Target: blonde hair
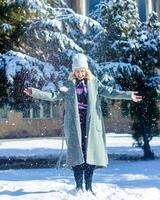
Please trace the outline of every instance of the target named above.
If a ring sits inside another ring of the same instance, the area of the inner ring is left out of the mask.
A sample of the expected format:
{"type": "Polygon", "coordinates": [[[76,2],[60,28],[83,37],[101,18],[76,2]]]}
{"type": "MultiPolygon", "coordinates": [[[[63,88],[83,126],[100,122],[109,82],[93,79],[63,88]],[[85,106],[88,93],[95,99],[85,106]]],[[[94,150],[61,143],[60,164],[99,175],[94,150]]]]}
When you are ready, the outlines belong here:
{"type": "MultiPolygon", "coordinates": [[[[86,70],[86,74],[85,78],[88,80],[93,80],[94,79],[94,75],[92,73],[89,69],[84,69],[86,70]]],[[[75,70],[69,73],[69,78],[68,79],[73,81],[74,80],[76,79],[75,74],[75,70]]]]}

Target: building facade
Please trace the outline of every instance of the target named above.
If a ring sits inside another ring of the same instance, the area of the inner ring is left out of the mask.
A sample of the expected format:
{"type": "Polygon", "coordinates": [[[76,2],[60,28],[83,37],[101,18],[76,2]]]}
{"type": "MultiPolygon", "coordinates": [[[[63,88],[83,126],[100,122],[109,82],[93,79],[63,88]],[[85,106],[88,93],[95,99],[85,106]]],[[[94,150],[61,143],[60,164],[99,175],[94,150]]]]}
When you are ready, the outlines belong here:
{"type": "MultiPolygon", "coordinates": [[[[35,137],[61,137],[63,133],[63,114],[64,112],[63,105],[59,104],[60,105],[48,102],[48,109],[45,109],[42,104],[45,102],[39,102],[41,103],[36,105],[38,107],[25,110],[25,112],[17,112],[14,110],[9,110],[6,108],[0,108],[0,139],[14,138],[35,137]]],[[[131,127],[132,125],[132,121],[127,117],[123,118],[118,104],[114,105],[110,105],[109,108],[109,113],[110,113],[109,117],[108,117],[104,119],[104,123],[106,128],[106,132],[127,133],[132,133],[131,127]]]]}
{"type": "Polygon", "coordinates": [[[76,12],[83,15],[87,15],[88,13],[88,1],[86,0],[66,0],[66,1],[69,6],[70,7],[76,12]]]}
{"type": "Polygon", "coordinates": [[[141,21],[146,21],[149,14],[153,11],[155,11],[157,13],[159,21],[160,21],[160,0],[137,0],[139,11],[139,13],[141,21]]]}
{"type": "Polygon", "coordinates": [[[28,107],[19,112],[9,108],[10,106],[4,103],[0,108],[0,139],[8,138],[12,138],[33,137],[46,137],[51,136],[58,137],[62,135],[63,123],[63,105],[59,102],[54,103],[45,101],[38,101],[35,105],[35,106],[30,107],[28,104],[28,107]]]}

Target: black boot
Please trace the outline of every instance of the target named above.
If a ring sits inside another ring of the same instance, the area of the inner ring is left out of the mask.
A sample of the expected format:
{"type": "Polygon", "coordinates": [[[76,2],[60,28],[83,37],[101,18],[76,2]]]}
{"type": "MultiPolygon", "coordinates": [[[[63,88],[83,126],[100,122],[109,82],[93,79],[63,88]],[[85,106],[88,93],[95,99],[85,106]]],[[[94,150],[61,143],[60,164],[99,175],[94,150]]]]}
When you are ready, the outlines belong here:
{"type": "Polygon", "coordinates": [[[96,195],[92,188],[92,182],[87,181],[86,185],[85,183],[85,188],[87,192],[90,192],[94,195],[96,195]]]}
{"type": "Polygon", "coordinates": [[[89,192],[90,192],[94,195],[95,195],[97,194],[93,191],[92,187],[92,183],[87,183],[85,186],[86,191],[89,192]]]}
{"type": "Polygon", "coordinates": [[[83,166],[82,165],[78,165],[73,167],[72,167],[74,174],[76,185],[76,190],[82,190],[83,192],[83,166]]]}
{"type": "Polygon", "coordinates": [[[95,194],[92,189],[92,183],[93,173],[95,166],[90,165],[86,164],[84,172],[85,182],[85,187],[86,191],[91,192],[94,196],[95,194]]]}
{"type": "Polygon", "coordinates": [[[91,193],[92,195],[96,196],[96,193],[91,189],[93,188],[90,188],[87,190],[86,191],[91,193]]]}

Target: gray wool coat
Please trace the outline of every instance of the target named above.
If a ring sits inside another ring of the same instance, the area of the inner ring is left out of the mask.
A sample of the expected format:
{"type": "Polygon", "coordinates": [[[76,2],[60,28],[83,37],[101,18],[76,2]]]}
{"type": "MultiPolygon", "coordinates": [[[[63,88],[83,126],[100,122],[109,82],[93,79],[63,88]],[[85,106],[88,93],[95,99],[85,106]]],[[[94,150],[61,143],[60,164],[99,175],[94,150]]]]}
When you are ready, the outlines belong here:
{"type": "MultiPolygon", "coordinates": [[[[108,163],[108,158],[106,148],[105,135],[105,131],[102,119],[102,115],[99,96],[103,96],[112,99],[122,99],[131,100],[131,91],[126,91],[128,92],[116,90],[111,87],[105,86],[98,80],[95,78],[92,80],[87,80],[88,98],[87,119],[86,123],[87,139],[87,151],[86,149],[87,155],[86,162],[89,164],[94,165],[98,167],[105,167],[108,163]]],[[[61,93],[55,94],[48,92],[44,92],[38,89],[32,88],[32,97],[44,100],[50,101],[54,101],[63,97],[65,104],[64,127],[64,131],[66,140],[67,148],[67,165],[70,169],[73,166],[78,165],[84,163],[81,140],[81,134],[80,121],[78,109],[78,104],[76,92],[75,87],[75,80],[67,82],[66,86],[69,91],[61,93]]]]}

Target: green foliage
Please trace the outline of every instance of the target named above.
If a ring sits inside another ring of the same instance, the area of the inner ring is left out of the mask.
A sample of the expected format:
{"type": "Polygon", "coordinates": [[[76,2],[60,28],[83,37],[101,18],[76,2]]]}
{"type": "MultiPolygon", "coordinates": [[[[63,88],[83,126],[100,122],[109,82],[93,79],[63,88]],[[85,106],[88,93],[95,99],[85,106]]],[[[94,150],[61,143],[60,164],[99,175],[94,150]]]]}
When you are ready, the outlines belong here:
{"type": "MultiPolygon", "coordinates": [[[[148,135],[149,141],[155,135],[159,134],[158,125],[157,123],[159,119],[159,111],[157,106],[158,100],[156,90],[156,85],[154,82],[154,78],[152,83],[148,81],[148,79],[152,79],[156,74],[155,73],[155,67],[159,68],[160,64],[160,58],[159,54],[160,50],[160,39],[159,41],[160,33],[160,24],[155,13],[152,13],[149,18],[147,22],[142,24],[138,27],[137,27],[136,31],[134,30],[135,33],[134,40],[135,45],[129,47],[129,51],[131,55],[121,58],[131,62],[131,64],[136,64],[140,66],[143,71],[145,75],[145,81],[144,85],[140,85],[138,81],[137,84],[137,88],[139,92],[143,95],[143,104],[140,105],[143,107],[143,113],[139,113],[140,111],[142,112],[142,110],[137,109],[139,110],[134,114],[139,118],[144,118],[144,124],[148,133],[148,135]]],[[[140,135],[142,135],[142,131],[139,125],[138,124],[135,119],[133,127],[135,131],[135,135],[134,137],[139,143],[140,135]]],[[[136,107],[140,107],[137,104],[131,109],[136,110],[136,107]]],[[[128,47],[130,43],[130,37],[128,40],[128,47]]],[[[125,55],[127,55],[128,51],[128,49],[126,49],[126,51],[125,55]]],[[[159,79],[159,85],[160,83],[160,77],[159,79]]],[[[132,35],[133,37],[133,32],[132,35]]],[[[133,118],[133,113],[132,116],[133,118]]]]}
{"type": "Polygon", "coordinates": [[[13,84],[14,83],[10,88],[10,97],[13,101],[12,102],[12,109],[16,110],[17,111],[21,111],[23,110],[31,104],[33,103],[33,102],[32,98],[24,94],[24,85],[25,85],[24,83],[26,79],[26,76],[28,76],[28,74],[24,69],[23,71],[17,72],[16,77],[15,75],[14,80],[13,84]]]}
{"type": "MultiPolygon", "coordinates": [[[[127,75],[114,77],[116,84],[119,84],[123,89],[128,90],[138,91],[143,97],[143,101],[139,103],[130,102],[130,105],[123,103],[123,114],[127,114],[130,109],[131,118],[134,120],[133,127],[134,131],[133,138],[137,141],[138,145],[143,143],[146,157],[153,157],[151,150],[150,152],[149,142],[152,138],[154,136],[159,134],[158,126],[159,114],[159,110],[157,106],[158,100],[156,89],[160,83],[160,78],[156,74],[156,68],[159,68],[160,64],[160,24],[157,17],[156,13],[152,13],[149,17],[147,22],[143,23],[139,21],[138,12],[135,0],[118,0],[114,1],[104,0],[100,4],[95,12],[95,19],[97,19],[106,30],[106,37],[100,38],[101,44],[96,46],[98,50],[103,49],[103,53],[98,56],[98,61],[100,61],[107,58],[111,61],[116,61],[129,63],[132,65],[138,65],[143,72],[144,78],[138,80],[132,73],[133,78],[127,81],[127,75]],[[155,82],[155,76],[157,77],[155,82]],[[127,108],[125,113],[125,107],[127,108]]],[[[119,72],[117,73],[124,74],[119,72]]]]}
{"type": "Polygon", "coordinates": [[[19,37],[23,34],[24,28],[23,30],[25,23],[26,25],[27,20],[31,19],[34,16],[32,12],[28,9],[24,3],[23,4],[19,4],[15,2],[8,4],[7,5],[7,1],[3,0],[0,0],[0,53],[3,53],[9,50],[14,48],[14,46],[18,46],[18,41],[19,37]]]}
{"type": "Polygon", "coordinates": [[[139,17],[137,8],[137,4],[136,0],[115,0],[114,2],[110,0],[102,0],[97,8],[97,9],[91,16],[99,22],[106,31],[106,36],[101,38],[100,46],[97,47],[99,52],[103,53],[98,55],[98,61],[119,61],[119,56],[114,48],[113,48],[116,41],[122,40],[122,39],[127,37],[130,33],[130,31],[137,27],[139,22],[139,17]]]}
{"type": "Polygon", "coordinates": [[[112,32],[116,36],[118,32],[120,37],[125,35],[127,36],[129,31],[136,25],[137,21],[138,17],[139,18],[137,10],[137,5],[136,0],[131,0],[133,1],[128,0],[122,1],[124,0],[116,0],[114,1],[105,0],[101,1],[96,11],[92,14],[93,18],[94,18],[100,22],[102,26],[106,29],[108,33],[112,32]],[[132,12],[129,11],[133,10],[132,11],[132,12]]]}
{"type": "Polygon", "coordinates": [[[0,96],[1,102],[3,98],[4,99],[6,96],[7,98],[7,85],[8,87],[7,83],[7,79],[5,74],[5,70],[1,68],[0,71],[0,96]]]}
{"type": "Polygon", "coordinates": [[[8,91],[8,85],[9,87],[8,81],[6,76],[5,61],[5,60],[1,55],[0,53],[0,103],[1,101],[0,106],[3,106],[3,103],[7,102],[6,103],[8,102],[7,98],[8,100],[8,94],[9,96],[8,91]]]}
{"type": "Polygon", "coordinates": [[[127,101],[123,100],[121,103],[121,110],[122,116],[127,117],[129,116],[130,110],[130,103],[127,101]]]}
{"type": "Polygon", "coordinates": [[[101,99],[101,105],[102,113],[103,117],[107,117],[109,115],[108,110],[108,102],[103,96],[101,99]]]}
{"type": "MultiPolygon", "coordinates": [[[[36,16],[34,14],[28,9],[24,3],[19,4],[13,1],[13,2],[8,3],[4,0],[0,0],[0,53],[4,53],[19,46],[19,38],[23,35],[25,24],[26,26],[27,21],[28,21],[36,16]]],[[[1,69],[0,72],[0,97],[4,99],[5,98],[10,97],[10,101],[12,99],[13,102],[13,91],[9,89],[9,87],[5,73],[5,69],[1,69]]],[[[17,91],[15,94],[19,94],[17,91]]],[[[2,64],[5,66],[5,63],[2,64]]]]}

